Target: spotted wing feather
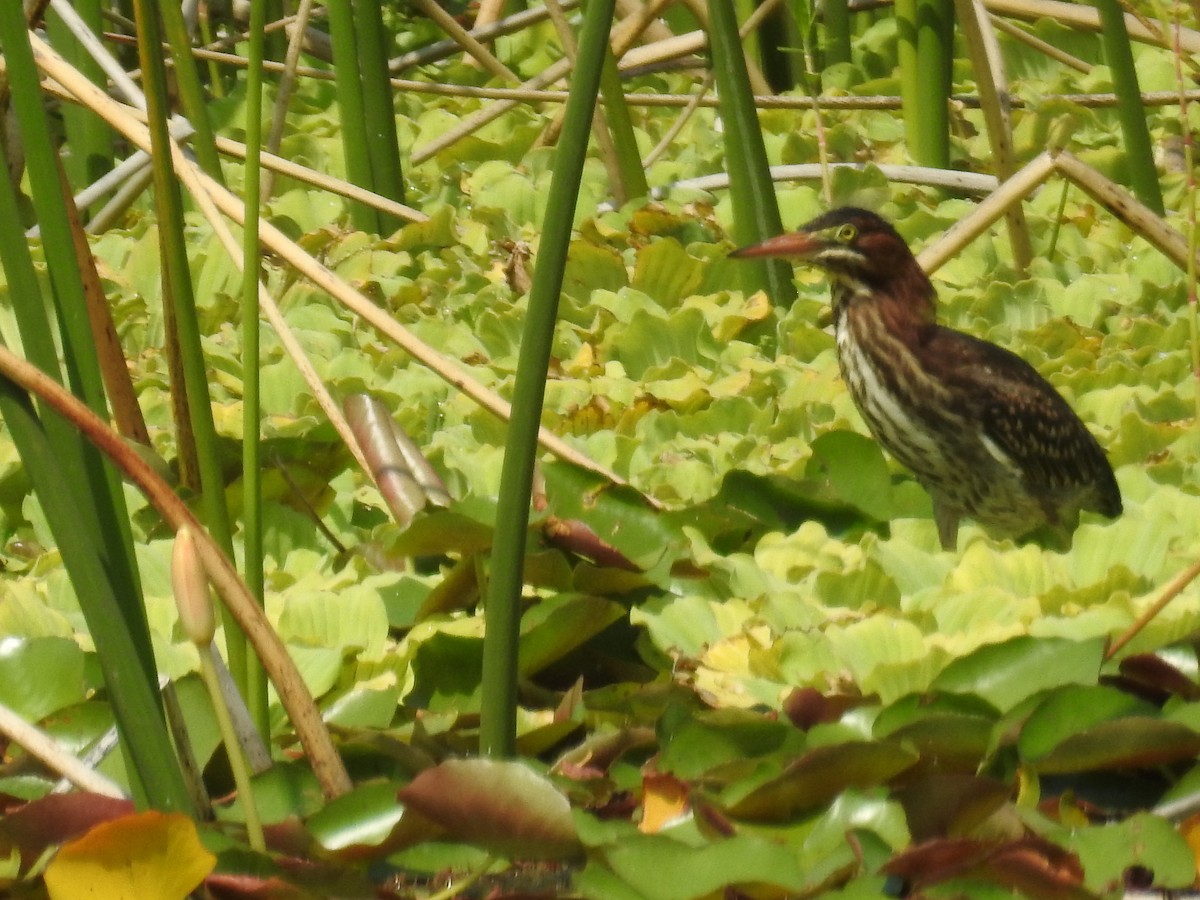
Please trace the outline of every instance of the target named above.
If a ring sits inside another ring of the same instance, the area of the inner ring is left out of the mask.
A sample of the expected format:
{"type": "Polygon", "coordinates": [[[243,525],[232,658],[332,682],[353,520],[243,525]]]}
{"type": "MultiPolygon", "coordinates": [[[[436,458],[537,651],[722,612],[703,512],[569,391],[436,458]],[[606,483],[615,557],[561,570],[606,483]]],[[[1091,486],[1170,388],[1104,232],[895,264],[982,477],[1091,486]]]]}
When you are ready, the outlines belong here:
{"type": "Polygon", "coordinates": [[[970,393],[977,399],[981,433],[1019,469],[1029,489],[1055,495],[1078,493],[1084,496],[1083,505],[1112,518],[1121,512],[1121,498],[1110,464],[1098,442],[1068,404],[1036,370],[1017,355],[995,345],[964,335],[957,335],[974,345],[972,368],[959,374],[973,383],[970,393]]]}

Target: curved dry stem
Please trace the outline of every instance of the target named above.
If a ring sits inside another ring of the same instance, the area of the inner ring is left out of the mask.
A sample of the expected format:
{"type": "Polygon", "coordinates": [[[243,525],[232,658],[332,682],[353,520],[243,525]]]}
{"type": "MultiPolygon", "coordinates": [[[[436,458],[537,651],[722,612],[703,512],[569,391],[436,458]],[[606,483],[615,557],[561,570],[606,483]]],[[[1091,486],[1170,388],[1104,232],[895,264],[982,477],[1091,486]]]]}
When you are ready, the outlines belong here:
{"type": "Polygon", "coordinates": [[[1142,613],[1128,629],[1111,643],[1105,654],[1105,661],[1111,660],[1156,617],[1193,581],[1200,576],[1200,562],[1196,562],[1179,574],[1163,591],[1158,600],[1142,613]]]}
{"type": "MultiPolygon", "coordinates": [[[[475,39],[486,44],[494,41],[500,37],[515,33],[542,22],[548,15],[544,7],[537,6],[519,11],[500,19],[490,18],[481,5],[469,34],[475,39]]],[[[389,60],[389,72],[395,73],[416,67],[430,65],[445,59],[461,51],[461,44],[452,40],[443,40],[402,54],[389,60]]],[[[562,0],[563,9],[573,9],[579,5],[579,0],[562,0]]]]}
{"type": "MultiPolygon", "coordinates": [[[[260,155],[260,162],[265,169],[294,179],[348,199],[360,202],[404,220],[418,223],[428,221],[428,216],[420,211],[331,175],[314,170],[264,150],[260,155]]],[[[81,208],[91,205],[96,199],[113,190],[124,192],[126,186],[132,184],[132,197],[136,197],[144,190],[145,184],[135,180],[149,169],[147,152],[139,149],[114,169],[75,195],[75,204],[81,208]]],[[[245,143],[216,135],[214,139],[218,151],[234,159],[244,160],[246,155],[245,143]]],[[[81,103],[81,99],[54,82],[46,85],[47,92],[66,102],[81,103]]],[[[106,217],[104,228],[98,225],[96,216],[89,224],[89,232],[103,231],[112,217],[106,217]]],[[[180,133],[173,135],[178,140],[184,140],[191,135],[180,133]]],[[[135,113],[132,118],[144,125],[144,118],[135,113]]],[[[29,230],[30,236],[36,236],[38,232],[36,225],[29,230]]],[[[128,207],[129,201],[119,206],[119,212],[128,207]]]]}
{"type": "MultiPolygon", "coordinates": [[[[261,310],[276,332],[281,342],[327,417],[364,471],[370,473],[365,460],[342,413],[340,405],[333,399],[271,295],[260,280],[258,291],[261,310]]],[[[244,271],[245,261],[242,245],[234,236],[199,179],[200,169],[184,157],[177,144],[172,144],[176,171],[237,268],[244,271]]],[[[223,141],[228,145],[234,145],[244,157],[245,145],[231,141],[223,141]]],[[[362,191],[371,197],[389,204],[392,202],[370,192],[362,191]]],[[[403,206],[411,214],[426,220],[424,215],[403,206]]],[[[297,168],[292,163],[287,163],[287,168],[297,168]]],[[[113,119],[108,120],[117,127],[113,119]]]]}
{"type": "Polygon", "coordinates": [[[1125,189],[1066,151],[1046,151],[1029,162],[933,244],[923,249],[917,256],[918,263],[928,272],[934,271],[988,228],[1010,208],[1021,201],[1052,174],[1059,174],[1078,186],[1182,269],[1188,269],[1188,240],[1125,189]]]}
{"type": "Polygon", "coordinates": [[[255,649],[295,729],[325,796],[331,799],[349,790],[352,784],[313,699],[281,640],[228,559],[192,512],[163,479],[121,437],[83,403],[39,369],[0,346],[0,373],[45,402],[74,425],[127,476],[175,531],[186,525],[193,531],[198,554],[215,588],[255,649]]]}

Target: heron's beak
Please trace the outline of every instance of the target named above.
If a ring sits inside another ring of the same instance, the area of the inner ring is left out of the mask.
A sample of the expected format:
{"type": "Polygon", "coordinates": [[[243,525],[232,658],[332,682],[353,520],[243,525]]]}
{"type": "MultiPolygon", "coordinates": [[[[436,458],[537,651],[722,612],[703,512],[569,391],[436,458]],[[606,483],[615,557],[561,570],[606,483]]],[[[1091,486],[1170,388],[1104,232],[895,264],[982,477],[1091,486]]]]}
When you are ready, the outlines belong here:
{"type": "Polygon", "coordinates": [[[790,232],[769,239],[760,243],[737,249],[729,254],[730,258],[744,259],[785,257],[799,259],[806,259],[810,257],[824,245],[822,241],[811,233],[803,232],[790,232]]]}

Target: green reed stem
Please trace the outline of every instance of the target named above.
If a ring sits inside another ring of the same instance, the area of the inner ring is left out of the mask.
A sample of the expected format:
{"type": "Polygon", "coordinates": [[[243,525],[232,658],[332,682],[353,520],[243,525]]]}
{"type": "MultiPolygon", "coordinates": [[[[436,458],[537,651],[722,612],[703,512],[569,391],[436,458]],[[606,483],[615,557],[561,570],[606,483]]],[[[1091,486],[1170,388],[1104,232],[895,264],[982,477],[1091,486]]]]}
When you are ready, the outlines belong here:
{"type": "Polygon", "coordinates": [[[1161,216],[1165,210],[1155,166],[1149,132],[1131,47],[1122,9],[1119,0],[1096,0],[1095,4],[1100,14],[1104,52],[1112,76],[1114,89],[1118,99],[1117,114],[1121,125],[1126,156],[1130,172],[1130,186],[1141,201],[1161,216]]]}
{"type": "MultiPolygon", "coordinates": [[[[708,0],[710,43],[718,94],[733,213],[733,236],[738,245],[752,244],[781,233],[782,225],[746,66],[731,0],[708,0]]],[[[739,266],[744,290],[747,294],[763,289],[778,304],[787,306],[796,298],[791,267],[781,260],[755,260],[739,266]]]]}
{"type": "MultiPolygon", "coordinates": [[[[260,371],[259,236],[261,165],[264,32],[267,3],[263,0],[254,0],[251,5],[246,88],[246,153],[244,183],[245,219],[243,224],[242,317],[243,373],[243,443],[242,447],[243,501],[244,579],[249,590],[261,606],[264,601],[262,490],[260,371]]],[[[266,676],[261,664],[253,653],[246,653],[244,678],[246,704],[261,735],[269,740],[270,732],[266,676]]]]}
{"type": "Polygon", "coordinates": [[[167,38],[173,66],[173,73],[184,113],[195,130],[190,144],[202,169],[220,183],[224,183],[213,131],[208,115],[209,101],[202,88],[196,64],[191,52],[191,44],[180,4],[168,2],[159,6],[162,17],[163,29],[167,38]]]}
{"type": "MultiPolygon", "coordinates": [[[[389,35],[384,27],[380,4],[375,0],[352,0],[359,79],[365,122],[365,137],[371,172],[371,190],[402,204],[405,197],[392,88],[388,71],[387,42],[389,35]]],[[[384,234],[395,230],[405,223],[389,213],[377,212],[379,233],[384,234]]]]}
{"type": "MultiPolygon", "coordinates": [[[[63,161],[73,188],[77,190],[99,178],[112,168],[114,156],[112,130],[101,118],[86,108],[72,104],[64,104],[61,108],[66,143],[71,149],[71,154],[63,161]]],[[[48,33],[55,48],[84,75],[95,83],[104,85],[106,77],[98,64],[84,48],[72,31],[64,25],[58,15],[51,10],[46,19],[48,33]]],[[[102,31],[101,0],[79,0],[72,5],[80,18],[96,33],[102,31]]],[[[103,205],[97,202],[96,209],[103,205]]]]}
{"type": "Polygon", "coordinates": [[[953,0],[895,0],[899,42],[898,46],[903,113],[910,153],[918,164],[938,168],[949,167],[949,110],[953,53],[953,0]]]}
{"type": "Polygon", "coordinates": [[[560,294],[589,137],[608,40],[615,0],[589,0],[584,14],[577,57],[552,176],[519,357],[497,509],[497,521],[485,607],[486,623],[483,656],[483,699],[480,728],[480,752],[496,757],[512,756],[515,751],[517,697],[518,643],[526,536],[545,383],[560,294]]]}
{"type": "MultiPolygon", "coordinates": [[[[63,418],[49,412],[40,420],[26,393],[7,380],[0,380],[0,408],[53,534],[97,650],[127,762],[130,785],[138,804],[192,812],[192,805],[168,735],[157,691],[157,675],[139,584],[123,490],[114,470],[63,418]]],[[[63,184],[20,4],[0,4],[0,47],[7,65],[12,104],[26,151],[29,184],[41,232],[67,377],[75,394],[104,416],[106,408],[68,212],[62,194],[63,184]]],[[[25,353],[42,370],[61,382],[62,376],[48,311],[23,232],[12,227],[0,230],[0,255],[25,353]]],[[[19,222],[17,196],[9,179],[0,179],[0,221],[19,222]]]]}
{"type": "Polygon", "coordinates": [[[851,61],[851,20],[848,0],[825,0],[823,8],[825,32],[824,51],[824,65],[830,65],[851,61]]]}
{"type": "Polygon", "coordinates": [[[605,56],[601,82],[601,91],[604,107],[604,116],[613,142],[625,200],[648,197],[650,191],[637,144],[632,121],[615,58],[610,50],[605,56]]]}
{"type": "MultiPolygon", "coordinates": [[[[360,70],[353,12],[349,2],[339,2],[326,5],[333,50],[335,81],[345,159],[347,180],[363,188],[374,190],[374,181],[360,70]]],[[[349,201],[351,222],[356,229],[379,234],[381,230],[378,214],[375,209],[359,201],[349,201]]]]}
{"type": "MultiPolygon", "coordinates": [[[[146,0],[134,0],[138,33],[139,63],[142,71],[152,149],[154,197],[162,258],[164,299],[178,344],[191,436],[195,446],[205,523],[216,541],[232,558],[232,542],[230,520],[225,499],[205,364],[187,254],[182,201],[172,162],[168,129],[169,106],[163,62],[156,50],[161,44],[156,4],[146,0]]],[[[246,640],[232,615],[224,614],[229,667],[241,691],[245,692],[246,640]]],[[[175,423],[181,442],[189,432],[183,423],[175,423]]]]}

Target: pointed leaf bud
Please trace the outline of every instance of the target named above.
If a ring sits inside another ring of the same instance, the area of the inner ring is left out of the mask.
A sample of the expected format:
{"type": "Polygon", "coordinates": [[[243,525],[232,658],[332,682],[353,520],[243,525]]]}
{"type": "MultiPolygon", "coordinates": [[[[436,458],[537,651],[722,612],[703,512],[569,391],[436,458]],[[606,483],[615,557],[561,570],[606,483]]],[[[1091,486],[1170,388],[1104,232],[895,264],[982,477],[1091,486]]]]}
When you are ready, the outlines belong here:
{"type": "Polygon", "coordinates": [[[187,637],[200,648],[211,644],[215,634],[215,615],[204,568],[196,549],[194,536],[190,527],[182,526],[177,533],[172,554],[172,584],[181,625],[187,637]]]}

